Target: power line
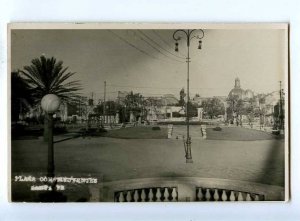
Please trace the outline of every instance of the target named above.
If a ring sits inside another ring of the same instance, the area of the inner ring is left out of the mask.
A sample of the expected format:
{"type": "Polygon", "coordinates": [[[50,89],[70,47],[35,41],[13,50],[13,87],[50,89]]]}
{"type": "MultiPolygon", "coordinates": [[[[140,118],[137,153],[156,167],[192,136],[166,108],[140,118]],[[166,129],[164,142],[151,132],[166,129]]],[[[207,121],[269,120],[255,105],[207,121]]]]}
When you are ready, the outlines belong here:
{"type": "Polygon", "coordinates": [[[156,45],[168,53],[178,58],[182,59],[186,59],[187,58],[183,57],[177,55],[173,53],[172,53],[164,48],[162,46],[152,39],[142,31],[140,30],[137,31],[139,32],[148,39],[156,45]]]}
{"type": "MultiPolygon", "coordinates": [[[[111,87],[132,88],[143,88],[160,89],[180,89],[184,88],[184,86],[180,87],[161,87],[145,86],[141,86],[127,85],[123,85],[111,84],[106,85],[111,87]]],[[[209,87],[193,87],[191,88],[189,89],[215,89],[217,88],[209,87]]],[[[218,89],[223,88],[228,88],[226,87],[218,87],[218,89]]]]}
{"type": "MultiPolygon", "coordinates": [[[[175,49],[170,45],[172,44],[170,44],[166,41],[165,41],[161,35],[155,30],[152,30],[155,35],[164,43],[172,49],[175,49]]],[[[185,55],[178,51],[179,54],[185,57],[185,55]]]]}
{"type": "Polygon", "coordinates": [[[116,36],[118,38],[130,46],[134,48],[140,52],[154,59],[160,60],[160,59],[148,53],[141,49],[129,42],[128,41],[117,34],[110,30],[107,30],[116,36]]]}
{"type": "MultiPolygon", "coordinates": [[[[110,92],[106,92],[106,94],[118,93],[116,92],[118,91],[108,91],[110,92]]],[[[95,91],[97,92],[94,91],[95,94],[104,94],[104,92],[99,92],[95,91]]]]}
{"type": "Polygon", "coordinates": [[[146,88],[161,89],[180,89],[183,87],[174,88],[176,87],[171,88],[161,87],[157,87],[145,86],[141,86],[125,85],[119,85],[113,84],[109,84],[106,86],[115,87],[119,87],[123,88],[121,87],[128,88],[146,88]]]}
{"type": "MultiPolygon", "coordinates": [[[[184,63],[184,61],[181,61],[168,56],[168,55],[165,54],[150,43],[142,37],[140,35],[139,38],[146,43],[152,48],[161,54],[173,61],[178,61],[176,62],[184,63]]],[[[133,32],[135,33],[134,30],[133,32]]]]}

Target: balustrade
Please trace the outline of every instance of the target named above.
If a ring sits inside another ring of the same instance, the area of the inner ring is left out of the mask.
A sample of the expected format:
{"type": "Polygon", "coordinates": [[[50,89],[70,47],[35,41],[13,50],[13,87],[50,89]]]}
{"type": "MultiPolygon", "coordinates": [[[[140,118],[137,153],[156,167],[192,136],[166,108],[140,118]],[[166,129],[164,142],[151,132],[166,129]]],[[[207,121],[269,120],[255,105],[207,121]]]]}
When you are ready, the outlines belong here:
{"type": "Polygon", "coordinates": [[[196,190],[196,201],[264,201],[265,197],[265,196],[261,194],[245,192],[241,191],[224,189],[210,188],[201,187],[197,187],[196,190]]]}
{"type": "Polygon", "coordinates": [[[178,201],[182,202],[191,201],[215,201],[219,202],[242,201],[280,201],[285,199],[284,187],[255,183],[243,181],[209,178],[187,177],[173,177],[169,178],[153,178],[131,179],[119,181],[106,182],[101,185],[101,189],[99,191],[100,195],[98,200],[104,202],[155,202],[169,202],[178,201]]]}
{"type": "Polygon", "coordinates": [[[174,202],[178,201],[178,192],[177,187],[155,187],[151,188],[145,188],[139,189],[127,190],[115,192],[115,202],[174,202]]]}

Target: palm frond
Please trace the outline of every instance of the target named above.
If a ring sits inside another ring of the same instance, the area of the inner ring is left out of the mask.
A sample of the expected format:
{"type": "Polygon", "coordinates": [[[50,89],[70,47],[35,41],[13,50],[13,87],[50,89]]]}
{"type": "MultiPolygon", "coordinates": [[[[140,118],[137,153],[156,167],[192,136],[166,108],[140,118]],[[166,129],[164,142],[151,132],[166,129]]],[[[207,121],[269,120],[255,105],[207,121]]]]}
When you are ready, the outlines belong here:
{"type": "Polygon", "coordinates": [[[24,80],[30,88],[33,99],[39,103],[43,96],[50,93],[56,94],[60,97],[65,101],[69,99],[73,100],[74,99],[79,96],[77,91],[81,90],[80,83],[78,80],[66,82],[69,79],[76,73],[74,72],[70,72],[66,73],[69,67],[63,67],[63,61],[56,61],[55,57],[48,58],[41,56],[40,58],[36,58],[32,60],[30,65],[24,66],[24,70],[21,71],[24,80]]]}

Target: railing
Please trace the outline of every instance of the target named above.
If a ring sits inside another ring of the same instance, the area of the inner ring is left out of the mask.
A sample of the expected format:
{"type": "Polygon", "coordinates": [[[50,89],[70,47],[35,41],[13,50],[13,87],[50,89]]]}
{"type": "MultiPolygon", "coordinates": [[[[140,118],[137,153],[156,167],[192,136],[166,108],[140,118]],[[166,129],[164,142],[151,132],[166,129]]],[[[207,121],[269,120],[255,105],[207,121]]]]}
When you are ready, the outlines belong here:
{"type": "Polygon", "coordinates": [[[164,178],[154,178],[132,179],[102,183],[98,191],[99,197],[99,201],[106,202],[168,202],[201,201],[277,201],[281,201],[285,200],[285,191],[284,187],[255,183],[244,181],[209,178],[187,177],[166,177],[164,178]]]}
{"type": "Polygon", "coordinates": [[[208,189],[210,188],[197,187],[196,190],[196,201],[263,201],[265,200],[265,196],[263,194],[259,194],[250,192],[246,192],[233,190],[223,189],[208,189]]]}
{"type": "Polygon", "coordinates": [[[115,202],[170,202],[174,202],[178,200],[178,192],[176,187],[153,187],[151,188],[144,188],[132,190],[128,190],[115,192],[115,202]]]}

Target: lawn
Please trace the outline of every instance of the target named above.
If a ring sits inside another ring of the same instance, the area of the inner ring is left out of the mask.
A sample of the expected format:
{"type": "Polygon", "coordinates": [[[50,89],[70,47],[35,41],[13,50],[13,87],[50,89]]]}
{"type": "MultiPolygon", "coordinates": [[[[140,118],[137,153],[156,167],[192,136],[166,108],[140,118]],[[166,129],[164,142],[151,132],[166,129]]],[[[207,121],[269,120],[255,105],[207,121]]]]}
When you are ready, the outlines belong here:
{"type": "Polygon", "coordinates": [[[123,128],[116,130],[111,130],[106,133],[103,133],[102,136],[114,138],[131,139],[166,139],[167,137],[167,128],[163,127],[158,127],[142,126],[144,127],[139,127],[123,128]],[[155,130],[154,128],[160,128],[155,130]]]}

